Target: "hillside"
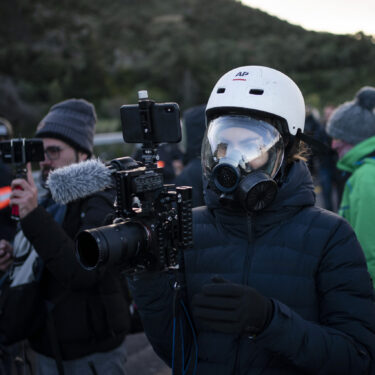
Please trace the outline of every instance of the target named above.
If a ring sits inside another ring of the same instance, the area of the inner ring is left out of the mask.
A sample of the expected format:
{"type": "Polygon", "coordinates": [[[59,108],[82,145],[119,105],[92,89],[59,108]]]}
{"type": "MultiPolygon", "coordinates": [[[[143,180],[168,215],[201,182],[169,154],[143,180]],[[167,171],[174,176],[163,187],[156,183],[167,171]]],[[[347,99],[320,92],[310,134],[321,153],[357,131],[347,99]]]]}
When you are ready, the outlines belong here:
{"type": "Polygon", "coordinates": [[[117,118],[119,106],[125,103],[135,102],[137,89],[148,89],[153,98],[159,101],[177,101],[183,109],[206,101],[214,83],[222,73],[234,67],[251,64],[271,66],[288,74],[299,84],[308,102],[319,107],[329,103],[336,104],[351,98],[357,89],[364,85],[375,85],[375,44],[371,37],[362,34],[342,36],[308,31],[233,0],[139,0],[113,0],[49,1],[5,0],[0,5],[3,22],[0,26],[0,115],[8,117],[23,134],[30,135],[38,121],[52,103],[70,97],[84,97],[96,103],[99,116],[103,118],[117,118]]]}

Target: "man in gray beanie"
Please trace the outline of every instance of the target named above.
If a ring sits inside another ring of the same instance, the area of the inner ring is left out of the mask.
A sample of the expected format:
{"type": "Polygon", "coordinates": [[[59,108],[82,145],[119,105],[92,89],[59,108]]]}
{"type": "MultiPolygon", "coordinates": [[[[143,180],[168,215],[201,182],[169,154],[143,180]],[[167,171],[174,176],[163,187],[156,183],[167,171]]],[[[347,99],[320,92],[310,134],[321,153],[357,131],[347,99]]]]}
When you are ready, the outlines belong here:
{"type": "Polygon", "coordinates": [[[340,215],[347,219],[354,229],[365,254],[369,271],[375,288],[375,234],[374,230],[375,212],[375,109],[375,88],[367,86],[358,91],[354,99],[339,106],[332,114],[327,125],[327,132],[332,138],[332,148],[338,152],[339,160],[336,167],[350,175],[345,186],[339,211],[340,215]]]}
{"type": "MultiPolygon", "coordinates": [[[[28,340],[35,356],[36,374],[40,375],[69,374],[113,374],[124,375],[126,358],[125,347],[125,336],[129,329],[129,309],[123,281],[116,270],[106,271],[98,273],[84,270],[76,260],[74,237],[82,230],[102,226],[107,215],[112,213],[115,194],[114,190],[106,190],[64,205],[58,204],[48,195],[38,202],[37,189],[29,168],[27,180],[19,179],[12,180],[12,189],[10,203],[19,206],[20,225],[22,230],[17,233],[13,245],[13,253],[15,257],[27,247],[43,264],[42,275],[39,284],[43,295],[42,308],[51,303],[53,308],[46,313],[48,318],[43,319],[28,340]],[[16,190],[16,185],[22,189],[16,190]]],[[[43,179],[47,180],[49,171],[91,158],[93,151],[93,141],[96,118],[94,105],[83,99],[70,99],[54,105],[40,123],[36,132],[36,136],[43,139],[45,158],[40,164],[43,179]]],[[[31,262],[32,267],[31,273],[35,268],[35,262],[31,262]]]]}
{"type": "Polygon", "coordinates": [[[41,121],[37,129],[36,136],[44,138],[44,137],[53,136],[66,142],[73,147],[91,155],[93,151],[93,142],[96,120],[96,114],[94,105],[83,99],[69,99],[52,106],[47,115],[41,121]]]}
{"type": "Polygon", "coordinates": [[[93,142],[96,120],[96,114],[94,105],[83,99],[69,99],[52,106],[47,114],[41,121],[37,128],[35,136],[39,138],[43,138],[47,152],[45,161],[41,163],[42,174],[42,180],[46,181],[50,171],[61,166],[68,165],[72,162],[77,162],[85,160],[91,156],[93,152],[93,142]],[[67,160],[63,156],[73,150],[74,158],[67,160]],[[59,140],[58,145],[55,140],[59,140]]]}

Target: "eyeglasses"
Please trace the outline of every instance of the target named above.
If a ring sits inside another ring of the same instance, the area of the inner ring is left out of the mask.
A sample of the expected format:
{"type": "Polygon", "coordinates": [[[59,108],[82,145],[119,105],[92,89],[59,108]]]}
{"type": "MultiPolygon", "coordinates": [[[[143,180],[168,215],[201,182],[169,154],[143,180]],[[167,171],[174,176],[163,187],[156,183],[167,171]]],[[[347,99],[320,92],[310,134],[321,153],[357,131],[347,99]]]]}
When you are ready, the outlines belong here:
{"type": "Polygon", "coordinates": [[[44,151],[45,154],[49,160],[55,160],[59,159],[61,151],[64,151],[65,149],[58,146],[48,146],[44,151]]]}

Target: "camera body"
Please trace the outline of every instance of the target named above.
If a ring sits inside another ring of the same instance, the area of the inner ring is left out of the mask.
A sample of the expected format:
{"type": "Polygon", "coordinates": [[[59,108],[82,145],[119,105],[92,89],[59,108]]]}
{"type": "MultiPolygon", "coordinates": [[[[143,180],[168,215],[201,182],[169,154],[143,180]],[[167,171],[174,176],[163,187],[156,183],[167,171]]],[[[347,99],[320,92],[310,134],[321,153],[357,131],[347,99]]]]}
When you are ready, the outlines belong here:
{"type": "Polygon", "coordinates": [[[27,162],[36,162],[44,160],[44,151],[43,140],[35,138],[28,139],[22,138],[18,138],[16,139],[12,139],[0,142],[0,152],[1,158],[4,163],[12,164],[16,168],[14,169],[25,170],[27,162]]]}
{"type": "Polygon", "coordinates": [[[114,265],[129,274],[155,270],[178,269],[180,265],[179,253],[192,246],[192,187],[180,187],[170,184],[164,184],[162,169],[157,167],[157,146],[163,142],[178,142],[181,137],[181,129],[178,104],[172,103],[153,103],[143,92],[139,92],[139,105],[121,106],[121,118],[124,139],[131,143],[142,142],[143,162],[138,162],[129,157],[114,159],[107,164],[112,176],[116,190],[116,199],[112,224],[80,232],[77,237],[76,248],[77,257],[83,267],[90,270],[114,265]]]}

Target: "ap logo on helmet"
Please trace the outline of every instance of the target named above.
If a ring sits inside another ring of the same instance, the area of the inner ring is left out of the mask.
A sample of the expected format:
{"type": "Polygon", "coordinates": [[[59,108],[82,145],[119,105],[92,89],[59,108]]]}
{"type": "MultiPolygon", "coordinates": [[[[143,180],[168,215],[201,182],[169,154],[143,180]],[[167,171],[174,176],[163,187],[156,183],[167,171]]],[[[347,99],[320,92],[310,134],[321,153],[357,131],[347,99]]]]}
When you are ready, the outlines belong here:
{"type": "Polygon", "coordinates": [[[245,71],[241,72],[241,71],[236,74],[234,79],[232,80],[235,81],[245,81],[248,79],[244,78],[248,75],[249,75],[249,72],[245,71]]]}

